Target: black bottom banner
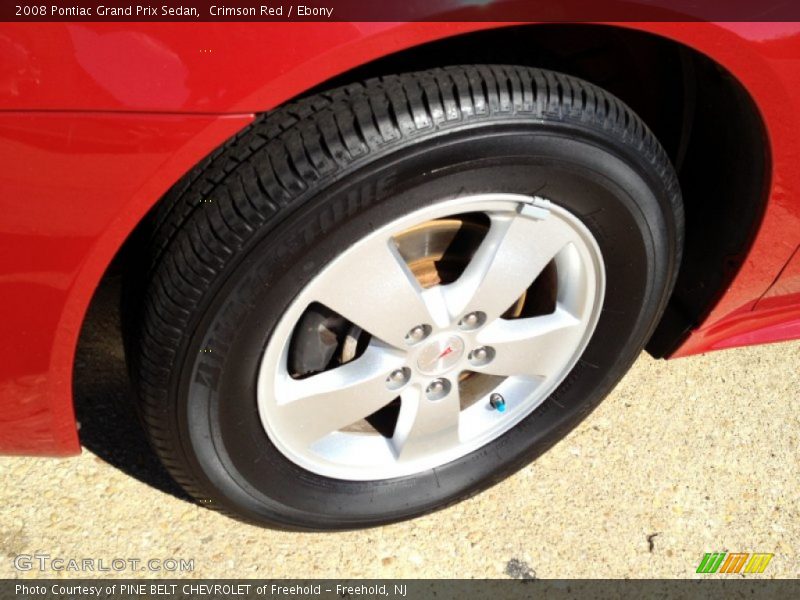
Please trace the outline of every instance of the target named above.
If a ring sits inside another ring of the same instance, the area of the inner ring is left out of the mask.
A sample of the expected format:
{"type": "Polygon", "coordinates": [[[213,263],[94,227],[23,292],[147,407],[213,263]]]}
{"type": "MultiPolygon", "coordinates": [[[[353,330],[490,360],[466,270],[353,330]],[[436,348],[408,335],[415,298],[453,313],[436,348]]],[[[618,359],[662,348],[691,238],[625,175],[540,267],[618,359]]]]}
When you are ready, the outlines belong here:
{"type": "Polygon", "coordinates": [[[708,599],[800,598],[800,580],[714,579],[694,580],[413,580],[407,579],[385,580],[321,580],[315,579],[279,580],[253,579],[231,580],[142,580],[102,579],[0,580],[0,599],[35,600],[127,600],[131,599],[154,600],[243,600],[282,599],[289,600],[310,598],[323,599],[387,598],[392,600],[411,599],[464,600],[474,598],[489,598],[493,600],[511,600],[519,598],[546,598],[552,600],[579,598],[614,599],[622,597],[708,599]]]}

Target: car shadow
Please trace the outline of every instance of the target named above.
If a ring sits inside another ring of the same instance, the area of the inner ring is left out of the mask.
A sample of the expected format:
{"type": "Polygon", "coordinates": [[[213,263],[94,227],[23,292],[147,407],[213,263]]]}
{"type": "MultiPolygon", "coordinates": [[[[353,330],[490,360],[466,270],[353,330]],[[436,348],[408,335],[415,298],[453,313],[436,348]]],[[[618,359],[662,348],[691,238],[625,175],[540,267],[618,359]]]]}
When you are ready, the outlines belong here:
{"type": "Polygon", "coordinates": [[[106,276],[100,286],[90,306],[78,345],[74,373],[74,399],[77,420],[80,424],[79,435],[83,447],[114,467],[150,486],[180,499],[191,501],[190,497],[178,486],[164,468],[150,446],[133,407],[132,390],[125,363],[119,316],[120,278],[116,276],[106,276]]]}

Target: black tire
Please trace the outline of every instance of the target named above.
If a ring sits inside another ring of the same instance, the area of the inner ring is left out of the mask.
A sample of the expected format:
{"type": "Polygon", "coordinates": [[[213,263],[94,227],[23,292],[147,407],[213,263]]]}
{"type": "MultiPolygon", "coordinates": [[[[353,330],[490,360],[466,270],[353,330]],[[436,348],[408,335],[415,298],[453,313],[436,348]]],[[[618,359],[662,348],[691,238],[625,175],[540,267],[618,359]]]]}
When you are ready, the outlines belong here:
{"type": "Polygon", "coordinates": [[[670,162],[653,134],[623,102],[591,84],[562,74],[517,66],[462,66],[374,79],[305,98],[265,114],[176,183],[155,212],[139,276],[129,277],[126,346],[141,413],[154,448],[176,481],[203,504],[253,522],[300,529],[346,529],[392,522],[435,510],[486,488],[530,462],[578,424],[619,381],[643,347],[663,311],[676,276],[682,244],[683,216],[678,184],[670,162]],[[362,235],[419,205],[464,192],[540,193],[578,216],[594,235],[603,253],[607,278],[605,305],[595,332],[579,362],[550,397],[515,428],[479,450],[434,470],[411,476],[370,482],[333,480],[305,471],[283,456],[271,443],[258,419],[254,390],[259,357],[280,314],[319,267],[362,235]]]}

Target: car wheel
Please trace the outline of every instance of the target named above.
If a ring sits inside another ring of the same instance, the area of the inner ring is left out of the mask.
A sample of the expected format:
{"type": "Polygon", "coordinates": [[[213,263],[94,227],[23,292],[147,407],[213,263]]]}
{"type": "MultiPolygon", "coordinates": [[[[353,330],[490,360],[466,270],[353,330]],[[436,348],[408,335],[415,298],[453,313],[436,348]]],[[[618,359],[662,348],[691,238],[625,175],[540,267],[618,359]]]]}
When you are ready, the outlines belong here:
{"type": "Polygon", "coordinates": [[[651,132],[624,103],[591,84],[562,74],[516,66],[464,66],[379,78],[304,98],[263,115],[174,186],[151,218],[151,233],[138,260],[143,269],[128,281],[127,350],[142,416],[155,449],[177,481],[203,504],[258,523],[301,529],[355,528],[399,520],[434,510],[479,491],[519,469],[560,439],[595,407],[625,373],[646,342],[664,308],[679,266],[683,223],[679,189],[670,162],[651,132]]]}

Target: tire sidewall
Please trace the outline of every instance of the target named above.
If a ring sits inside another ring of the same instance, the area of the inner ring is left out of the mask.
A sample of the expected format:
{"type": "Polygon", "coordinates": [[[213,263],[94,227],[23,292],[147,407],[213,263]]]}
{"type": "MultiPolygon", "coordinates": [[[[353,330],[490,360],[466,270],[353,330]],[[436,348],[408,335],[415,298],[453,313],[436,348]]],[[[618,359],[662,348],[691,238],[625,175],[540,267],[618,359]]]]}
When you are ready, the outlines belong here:
{"type": "Polygon", "coordinates": [[[663,306],[674,268],[675,240],[669,198],[653,169],[627,146],[577,126],[494,124],[422,139],[409,147],[379,155],[367,165],[354,165],[295,201],[281,220],[265,227],[209,297],[183,351],[184,360],[171,379],[177,403],[173,413],[186,457],[204,477],[211,502],[233,512],[294,527],[347,528],[392,521],[427,512],[483,488],[513,472],[546,450],[592,410],[626,371],[645,342],[663,306]],[[541,196],[573,213],[587,226],[600,247],[606,270],[606,296],[597,327],[580,360],[546,401],[511,430],[485,446],[453,462],[412,476],[368,482],[334,480],[305,471],[283,456],[270,441],[261,424],[256,402],[256,384],[261,357],[275,325],[300,290],[333,258],[363,236],[404,214],[435,202],[481,193],[511,193],[541,196]]]}

